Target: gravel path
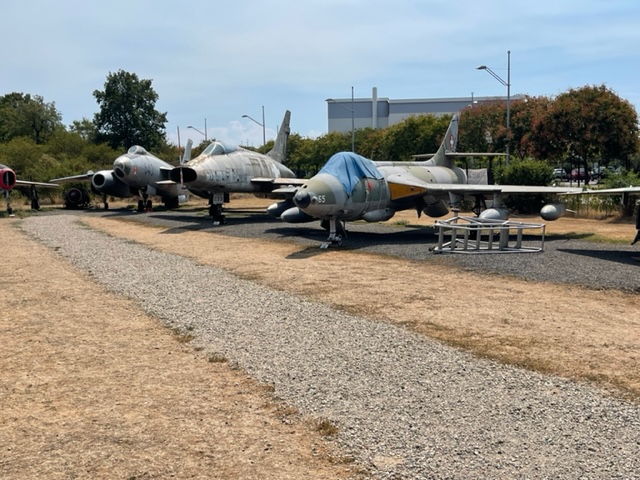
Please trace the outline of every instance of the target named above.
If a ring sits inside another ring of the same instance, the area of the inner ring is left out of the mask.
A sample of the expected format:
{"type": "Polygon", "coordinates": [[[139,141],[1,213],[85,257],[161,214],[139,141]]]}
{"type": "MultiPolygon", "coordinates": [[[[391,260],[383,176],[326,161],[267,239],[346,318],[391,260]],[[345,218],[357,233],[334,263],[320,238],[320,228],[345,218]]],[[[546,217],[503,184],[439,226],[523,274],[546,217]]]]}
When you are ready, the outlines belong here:
{"type": "Polygon", "coordinates": [[[198,343],[219,352],[248,371],[257,380],[274,385],[277,396],[305,412],[333,420],[340,426],[338,441],[360,461],[371,466],[372,478],[530,478],[621,479],[640,478],[640,407],[608,396],[597,389],[577,383],[533,373],[479,359],[401,329],[337,312],[326,306],[245,281],[220,270],[87,229],[77,224],[75,215],[32,216],[22,221],[22,228],[113,291],[133,298],[147,311],[163,320],[169,326],[191,329],[198,343]]]}
{"type": "MultiPolygon", "coordinates": [[[[348,228],[348,237],[341,248],[379,254],[391,255],[424,262],[457,265],[469,270],[511,275],[536,281],[545,281],[563,284],[576,284],[597,289],[609,288],[640,293],[640,250],[637,245],[587,242],[572,238],[546,237],[543,253],[471,255],[459,254],[434,254],[429,250],[438,243],[435,229],[427,227],[408,227],[379,224],[349,223],[348,228]]],[[[177,229],[209,231],[231,236],[254,238],[264,238],[277,241],[293,241],[302,245],[318,246],[327,239],[327,233],[316,223],[294,225],[276,221],[263,214],[231,213],[227,224],[214,227],[208,216],[182,212],[178,210],[142,215],[126,212],[93,212],[89,214],[129,218],[136,221],[177,229]]],[[[527,244],[536,247],[540,246],[539,229],[527,244]]],[[[635,234],[634,227],[629,225],[629,242],[635,234]]]]}

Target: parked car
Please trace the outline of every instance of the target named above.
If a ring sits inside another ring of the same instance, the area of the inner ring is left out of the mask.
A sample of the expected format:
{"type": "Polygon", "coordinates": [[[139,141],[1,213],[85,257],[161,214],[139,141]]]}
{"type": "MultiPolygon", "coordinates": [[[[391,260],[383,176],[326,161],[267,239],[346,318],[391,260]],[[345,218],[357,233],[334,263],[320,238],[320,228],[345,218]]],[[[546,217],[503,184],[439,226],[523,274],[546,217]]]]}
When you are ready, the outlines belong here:
{"type": "Polygon", "coordinates": [[[555,168],[554,171],[554,177],[555,179],[566,180],[568,177],[567,173],[564,169],[560,168],[555,168]]]}
{"type": "Polygon", "coordinates": [[[586,172],[584,168],[581,168],[577,169],[573,169],[570,175],[570,180],[582,180],[587,181],[591,179],[590,175],[586,172]]]}
{"type": "Polygon", "coordinates": [[[591,177],[591,179],[596,180],[602,177],[606,177],[607,172],[606,168],[603,166],[599,167],[594,167],[590,173],[591,177]]]}

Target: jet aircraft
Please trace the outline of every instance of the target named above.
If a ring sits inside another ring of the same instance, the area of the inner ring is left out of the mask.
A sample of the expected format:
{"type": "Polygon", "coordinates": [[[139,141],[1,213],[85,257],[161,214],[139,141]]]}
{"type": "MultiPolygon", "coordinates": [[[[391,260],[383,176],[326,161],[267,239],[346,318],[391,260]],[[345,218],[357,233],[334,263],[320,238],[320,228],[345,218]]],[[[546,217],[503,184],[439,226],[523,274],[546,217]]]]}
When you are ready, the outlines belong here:
{"type": "MultiPolygon", "coordinates": [[[[131,146],[126,154],[121,155],[114,161],[112,170],[104,170],[96,172],[89,171],[85,174],[68,177],[53,179],[49,181],[56,183],[86,181],[90,181],[92,191],[102,196],[105,210],[109,208],[107,196],[126,198],[133,196],[138,196],[138,211],[150,211],[153,203],[147,198],[151,195],[159,195],[167,208],[174,208],[188,200],[188,192],[180,185],[158,183],[167,179],[170,171],[175,167],[147,152],[142,146],[131,146]]],[[[67,193],[65,203],[70,204],[78,203],[78,199],[86,195],[78,189],[71,188],[67,193]]],[[[190,140],[187,145],[182,162],[190,157],[192,141],[190,140]]]]}
{"type": "Polygon", "coordinates": [[[15,172],[8,166],[0,164],[0,189],[2,189],[6,202],[6,210],[8,215],[13,215],[13,209],[10,200],[10,191],[16,186],[31,186],[31,208],[35,210],[39,210],[40,206],[37,192],[35,188],[36,186],[49,187],[59,187],[59,185],[51,183],[26,181],[18,179],[15,172]]]}
{"type": "MultiPolygon", "coordinates": [[[[509,212],[502,201],[505,195],[542,193],[553,194],[583,193],[581,189],[548,186],[488,185],[469,184],[464,170],[454,165],[454,158],[464,156],[479,156],[492,154],[456,152],[458,137],[458,118],[456,114],[452,119],[444,139],[437,152],[428,161],[404,162],[373,161],[351,152],[341,152],[332,156],[320,171],[295,192],[291,201],[295,206],[285,209],[286,202],[272,205],[267,209],[270,214],[290,223],[300,223],[320,219],[322,224],[331,233],[325,246],[342,244],[343,221],[364,220],[368,222],[387,221],[398,211],[415,208],[419,217],[423,213],[431,217],[441,217],[447,214],[451,208],[455,211],[466,196],[475,199],[475,213],[482,218],[497,220],[508,220],[509,212]],[[486,208],[486,198],[494,200],[491,208],[486,208]]],[[[549,221],[557,219],[565,213],[566,206],[558,200],[545,205],[539,213],[542,218],[549,221]]]]}
{"type": "Polygon", "coordinates": [[[275,141],[274,148],[265,155],[241,147],[231,146],[219,141],[212,142],[199,156],[184,164],[173,169],[169,174],[169,181],[158,182],[163,185],[171,184],[184,185],[194,193],[209,200],[209,212],[215,223],[224,223],[223,204],[229,203],[229,193],[252,193],[256,195],[269,195],[279,186],[285,184],[301,184],[302,180],[296,178],[294,173],[282,163],[286,160],[286,152],[288,137],[290,130],[289,126],[291,113],[287,110],[275,141]]]}

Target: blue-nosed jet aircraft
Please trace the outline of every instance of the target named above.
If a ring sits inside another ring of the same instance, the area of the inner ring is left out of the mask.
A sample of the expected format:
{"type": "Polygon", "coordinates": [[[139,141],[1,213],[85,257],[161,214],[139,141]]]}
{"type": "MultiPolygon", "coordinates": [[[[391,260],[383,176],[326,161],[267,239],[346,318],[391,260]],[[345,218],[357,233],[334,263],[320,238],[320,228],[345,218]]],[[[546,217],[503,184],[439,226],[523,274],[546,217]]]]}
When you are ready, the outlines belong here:
{"type": "MultiPolygon", "coordinates": [[[[340,245],[342,241],[342,222],[360,220],[375,222],[388,220],[398,211],[412,209],[432,217],[441,217],[447,214],[450,208],[457,209],[464,198],[469,197],[475,200],[477,214],[483,219],[508,220],[509,212],[502,201],[505,196],[516,194],[559,194],[584,193],[579,189],[567,187],[504,185],[485,185],[469,184],[464,170],[454,165],[454,158],[464,156],[484,156],[493,154],[456,152],[458,137],[458,118],[456,114],[452,119],[443,141],[437,152],[428,161],[404,162],[372,161],[354,153],[344,152],[333,155],[321,170],[296,191],[292,199],[294,206],[285,209],[287,202],[281,202],[268,208],[269,213],[291,223],[309,222],[318,219],[329,229],[328,245],[340,245]],[[492,208],[483,208],[486,199],[493,199],[492,208]]],[[[566,212],[566,206],[558,200],[544,205],[539,214],[544,220],[556,220],[566,212]]]]}

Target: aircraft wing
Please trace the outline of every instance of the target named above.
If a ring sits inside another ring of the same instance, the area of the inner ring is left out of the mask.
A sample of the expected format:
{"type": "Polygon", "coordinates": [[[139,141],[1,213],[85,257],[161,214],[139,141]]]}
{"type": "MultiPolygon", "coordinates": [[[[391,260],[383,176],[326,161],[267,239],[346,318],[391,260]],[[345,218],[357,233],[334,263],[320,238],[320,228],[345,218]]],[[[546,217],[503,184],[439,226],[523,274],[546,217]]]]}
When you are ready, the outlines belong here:
{"type": "Polygon", "coordinates": [[[305,184],[307,180],[306,179],[292,178],[281,178],[259,177],[255,177],[251,179],[251,183],[258,183],[274,185],[279,186],[301,186],[305,184]]]}
{"type": "Polygon", "coordinates": [[[615,195],[627,193],[632,194],[636,194],[640,195],[640,186],[635,187],[631,186],[629,187],[614,188],[608,189],[602,189],[596,190],[590,189],[582,190],[575,192],[571,192],[567,194],[579,194],[602,195],[615,195]]]}
{"type": "Polygon", "coordinates": [[[54,183],[37,182],[20,180],[16,180],[15,184],[19,186],[22,185],[36,186],[47,187],[59,187],[59,185],[54,183]]]}
{"type": "Polygon", "coordinates": [[[393,200],[415,196],[422,196],[429,193],[438,194],[451,193],[461,195],[491,195],[496,193],[511,194],[558,194],[581,193],[583,189],[567,187],[543,186],[499,185],[455,184],[427,183],[411,175],[401,174],[395,174],[389,176],[387,180],[391,194],[393,200]]]}
{"type": "MultiPolygon", "coordinates": [[[[446,157],[456,158],[473,157],[506,157],[506,153],[499,153],[477,152],[445,152],[446,157]]],[[[437,154],[434,153],[427,154],[417,154],[410,156],[413,158],[418,160],[421,159],[427,159],[431,158],[437,154]]]]}
{"type": "Polygon", "coordinates": [[[86,174],[76,175],[74,176],[51,179],[50,182],[57,183],[67,183],[71,182],[90,181],[95,173],[90,170],[86,174]]]}

